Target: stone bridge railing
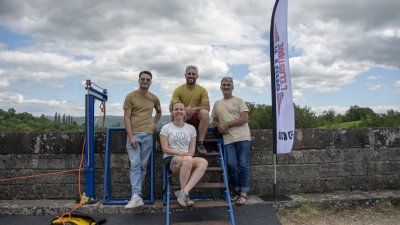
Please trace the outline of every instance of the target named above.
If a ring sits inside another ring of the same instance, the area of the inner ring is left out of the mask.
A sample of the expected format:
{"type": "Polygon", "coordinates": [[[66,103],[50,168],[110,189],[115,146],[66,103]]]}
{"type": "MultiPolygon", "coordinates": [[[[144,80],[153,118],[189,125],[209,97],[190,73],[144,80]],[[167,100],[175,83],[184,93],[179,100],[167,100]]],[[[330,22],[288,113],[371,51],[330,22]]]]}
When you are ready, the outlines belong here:
{"type": "MultiPolygon", "coordinates": [[[[367,129],[298,129],[295,133],[294,149],[291,153],[278,155],[277,176],[277,192],[281,194],[290,193],[305,193],[355,190],[400,189],[400,129],[367,129]]],[[[19,177],[73,169],[78,168],[84,137],[84,133],[0,133],[0,179],[19,177]]],[[[72,199],[78,197],[78,173],[73,171],[68,173],[38,177],[31,179],[23,179],[0,182],[0,199],[72,199]]],[[[251,194],[262,195],[272,193],[273,179],[272,130],[252,130],[253,140],[251,154],[251,194]]],[[[125,134],[121,132],[111,134],[111,157],[112,197],[130,197],[130,190],[128,172],[129,164],[125,147],[125,134]]],[[[95,153],[95,166],[96,196],[101,197],[103,193],[103,175],[105,144],[105,134],[99,132],[96,136],[95,153]]],[[[155,156],[155,184],[156,198],[160,198],[162,191],[162,171],[161,164],[162,152],[157,148],[155,156]]],[[[84,184],[84,173],[82,173],[82,181],[84,184]]]]}

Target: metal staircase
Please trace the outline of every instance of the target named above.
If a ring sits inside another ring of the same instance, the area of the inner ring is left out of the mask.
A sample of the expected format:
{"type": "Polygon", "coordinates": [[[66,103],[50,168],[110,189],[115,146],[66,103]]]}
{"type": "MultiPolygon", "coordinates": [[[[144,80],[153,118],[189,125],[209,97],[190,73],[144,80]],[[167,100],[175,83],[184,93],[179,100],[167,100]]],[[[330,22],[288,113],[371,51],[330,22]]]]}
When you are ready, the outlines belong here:
{"type": "MultiPolygon", "coordinates": [[[[227,169],[223,152],[223,139],[219,135],[215,128],[209,128],[204,143],[208,152],[207,155],[201,155],[201,157],[206,158],[209,162],[209,166],[205,174],[198,184],[194,187],[192,191],[195,195],[191,194],[190,198],[195,201],[195,205],[189,208],[201,208],[222,207],[226,207],[229,215],[229,220],[215,221],[188,221],[177,223],[173,223],[174,225],[185,224],[228,224],[235,225],[234,215],[230,198],[227,169]],[[206,176],[209,178],[219,177],[217,181],[204,182],[206,176]],[[221,176],[212,176],[216,173],[220,173],[221,176]],[[217,138],[210,138],[210,136],[217,136],[217,138]],[[217,194],[212,195],[213,192],[217,194]]],[[[164,190],[163,197],[163,202],[166,208],[166,225],[170,225],[171,217],[173,215],[173,211],[184,208],[176,200],[174,193],[175,190],[179,190],[180,188],[179,182],[173,182],[174,179],[165,166],[163,166],[163,186],[164,190]]]]}

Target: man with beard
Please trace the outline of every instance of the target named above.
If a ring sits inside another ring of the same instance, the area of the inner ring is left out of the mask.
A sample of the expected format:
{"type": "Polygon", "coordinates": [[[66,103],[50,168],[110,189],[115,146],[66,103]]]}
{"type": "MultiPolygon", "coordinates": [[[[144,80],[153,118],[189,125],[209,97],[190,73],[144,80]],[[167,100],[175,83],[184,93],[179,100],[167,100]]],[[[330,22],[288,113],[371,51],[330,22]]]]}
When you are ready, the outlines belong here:
{"type": "Polygon", "coordinates": [[[144,204],[141,195],[142,184],[146,174],[147,164],[153,145],[153,133],[160,119],[162,112],[160,102],[158,97],[149,91],[152,80],[152,74],[148,71],[143,71],[139,73],[139,89],[133,91],[126,96],[123,107],[124,111],[124,120],[127,136],[127,140],[126,147],[130,163],[130,178],[132,195],[131,199],[125,207],[127,209],[135,208],[144,204]],[[152,117],[153,109],[155,109],[156,113],[154,119],[152,117]]]}
{"type": "Polygon", "coordinates": [[[208,94],[207,90],[203,87],[197,84],[196,81],[198,77],[198,69],[195,65],[190,65],[186,67],[185,73],[186,83],[181,85],[174,90],[170,106],[170,112],[172,112],[172,104],[178,102],[182,102],[185,107],[186,115],[185,122],[190,124],[197,128],[198,132],[198,140],[196,144],[196,151],[200,154],[206,154],[207,152],[203,144],[203,143],[208,127],[210,106],[208,94]]]}

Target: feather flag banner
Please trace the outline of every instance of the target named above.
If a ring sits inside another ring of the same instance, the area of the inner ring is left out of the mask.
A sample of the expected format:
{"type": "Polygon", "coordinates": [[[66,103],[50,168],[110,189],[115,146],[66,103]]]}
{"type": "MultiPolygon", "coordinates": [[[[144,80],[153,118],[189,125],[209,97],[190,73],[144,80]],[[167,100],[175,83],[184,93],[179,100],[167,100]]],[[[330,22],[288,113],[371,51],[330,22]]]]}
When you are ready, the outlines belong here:
{"type": "Polygon", "coordinates": [[[274,7],[271,23],[270,38],[271,85],[274,127],[274,153],[289,153],[292,149],[293,145],[295,124],[294,115],[294,110],[289,63],[288,50],[287,25],[287,16],[288,0],[277,0],[274,7]]]}

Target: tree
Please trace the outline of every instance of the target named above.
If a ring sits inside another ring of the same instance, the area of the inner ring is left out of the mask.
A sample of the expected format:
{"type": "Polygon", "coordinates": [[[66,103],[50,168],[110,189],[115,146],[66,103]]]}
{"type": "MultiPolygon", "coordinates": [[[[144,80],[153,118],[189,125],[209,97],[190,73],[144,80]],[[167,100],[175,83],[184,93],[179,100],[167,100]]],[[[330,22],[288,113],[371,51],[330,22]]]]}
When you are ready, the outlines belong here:
{"type": "Polygon", "coordinates": [[[12,117],[14,117],[16,113],[16,110],[14,108],[10,108],[9,110],[8,108],[8,114],[12,117]]]}
{"type": "Polygon", "coordinates": [[[329,109],[328,111],[324,111],[318,118],[319,120],[319,124],[322,125],[328,125],[340,123],[341,121],[340,115],[336,115],[336,113],[334,109],[329,109]]]}
{"type": "Polygon", "coordinates": [[[272,129],[272,106],[268,106],[263,104],[258,104],[247,102],[246,103],[246,104],[249,109],[249,127],[252,129],[272,129]]]}
{"type": "Polygon", "coordinates": [[[343,121],[344,122],[358,121],[366,118],[369,116],[376,116],[376,113],[371,109],[367,107],[363,108],[356,105],[352,106],[351,106],[349,110],[347,110],[344,116],[343,121]]]}
{"type": "Polygon", "coordinates": [[[57,113],[56,111],[54,118],[54,122],[57,123],[57,117],[58,119],[57,113]]]}
{"type": "Polygon", "coordinates": [[[297,105],[295,105],[295,128],[315,128],[319,125],[317,117],[316,117],[314,112],[312,112],[311,108],[306,106],[303,108],[302,108],[297,105]]]}

